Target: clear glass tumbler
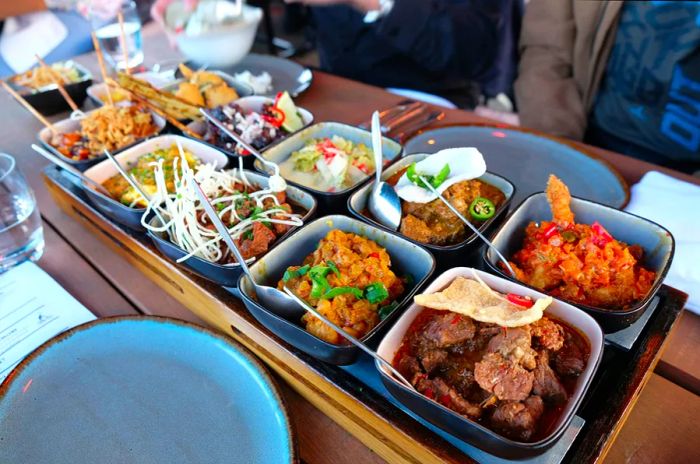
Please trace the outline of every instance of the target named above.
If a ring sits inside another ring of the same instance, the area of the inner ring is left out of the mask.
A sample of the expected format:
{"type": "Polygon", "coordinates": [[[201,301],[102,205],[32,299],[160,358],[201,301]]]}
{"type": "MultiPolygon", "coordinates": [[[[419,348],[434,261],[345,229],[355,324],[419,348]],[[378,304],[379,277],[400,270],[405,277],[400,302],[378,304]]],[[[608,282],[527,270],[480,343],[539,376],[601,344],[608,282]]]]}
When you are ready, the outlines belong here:
{"type": "Polygon", "coordinates": [[[107,4],[101,7],[102,2],[96,2],[90,13],[90,20],[105,57],[112,67],[118,70],[130,69],[140,66],[144,60],[144,55],[142,45],[141,23],[135,1],[125,0],[120,2],[119,8],[112,8],[107,4]],[[127,53],[123,50],[121,37],[122,33],[118,18],[118,11],[122,12],[124,23],[124,34],[126,43],[127,53]]]}
{"type": "Polygon", "coordinates": [[[26,260],[36,261],[41,257],[44,247],[43,229],[41,219],[34,195],[25,178],[19,170],[13,157],[0,152],[0,273],[1,273],[26,260]]]}

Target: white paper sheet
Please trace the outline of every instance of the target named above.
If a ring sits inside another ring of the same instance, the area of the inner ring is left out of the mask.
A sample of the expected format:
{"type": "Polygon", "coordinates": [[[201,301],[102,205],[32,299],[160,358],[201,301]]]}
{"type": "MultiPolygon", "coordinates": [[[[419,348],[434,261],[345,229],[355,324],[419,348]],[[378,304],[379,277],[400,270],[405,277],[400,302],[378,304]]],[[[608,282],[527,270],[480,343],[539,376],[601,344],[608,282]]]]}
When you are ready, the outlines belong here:
{"type": "Polygon", "coordinates": [[[94,315],[33,262],[26,262],[0,275],[0,383],[19,362],[36,348],[50,338],[75,326],[94,319],[94,315]]]}

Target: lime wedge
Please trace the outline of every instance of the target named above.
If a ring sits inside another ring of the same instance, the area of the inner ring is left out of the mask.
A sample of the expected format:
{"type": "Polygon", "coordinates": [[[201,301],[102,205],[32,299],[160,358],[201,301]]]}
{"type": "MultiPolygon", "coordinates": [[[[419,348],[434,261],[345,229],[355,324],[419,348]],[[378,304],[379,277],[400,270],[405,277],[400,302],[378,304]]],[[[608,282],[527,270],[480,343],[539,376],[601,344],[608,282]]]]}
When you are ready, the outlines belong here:
{"type": "Polygon", "coordinates": [[[298,113],[297,108],[294,103],[288,92],[285,91],[279,98],[277,102],[277,108],[284,113],[285,117],[284,121],[281,126],[285,130],[289,132],[295,132],[303,128],[304,124],[298,113]]]}

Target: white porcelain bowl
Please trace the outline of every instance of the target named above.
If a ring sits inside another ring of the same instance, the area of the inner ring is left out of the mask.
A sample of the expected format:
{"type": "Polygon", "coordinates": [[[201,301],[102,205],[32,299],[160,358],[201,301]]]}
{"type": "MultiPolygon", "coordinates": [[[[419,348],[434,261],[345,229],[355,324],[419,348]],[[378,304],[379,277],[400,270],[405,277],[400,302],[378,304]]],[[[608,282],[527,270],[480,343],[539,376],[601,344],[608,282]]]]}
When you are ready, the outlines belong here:
{"type": "MultiPolygon", "coordinates": [[[[219,26],[214,29],[195,35],[189,35],[184,32],[178,33],[176,37],[177,45],[182,54],[188,59],[200,65],[207,65],[211,67],[226,67],[235,65],[243,59],[249,52],[253,44],[257,29],[263,14],[262,9],[247,5],[243,5],[242,12],[242,18],[237,22],[224,26],[219,26]]],[[[173,24],[173,18],[178,15],[177,4],[173,4],[172,9],[168,10],[166,17],[166,24],[173,24]]]]}

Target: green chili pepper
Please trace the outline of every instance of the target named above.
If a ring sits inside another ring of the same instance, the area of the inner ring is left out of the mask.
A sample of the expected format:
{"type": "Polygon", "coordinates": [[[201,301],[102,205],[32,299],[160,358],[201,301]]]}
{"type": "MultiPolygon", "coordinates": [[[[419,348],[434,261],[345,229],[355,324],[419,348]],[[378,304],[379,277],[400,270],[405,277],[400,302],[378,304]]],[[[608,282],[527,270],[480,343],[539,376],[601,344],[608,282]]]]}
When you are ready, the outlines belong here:
{"type": "Polygon", "coordinates": [[[474,219],[482,221],[489,219],[495,215],[496,209],[494,203],[490,200],[486,198],[482,197],[478,197],[470,204],[469,209],[470,214],[474,219]]]}
{"type": "Polygon", "coordinates": [[[320,298],[330,287],[326,277],[330,270],[329,266],[317,265],[308,270],[309,277],[312,282],[312,286],[310,294],[311,298],[320,298]]]}
{"type": "Polygon", "coordinates": [[[437,189],[442,183],[446,180],[450,173],[450,168],[449,164],[445,164],[441,170],[430,182],[433,187],[437,189]]]}
{"type": "Polygon", "coordinates": [[[339,270],[334,262],[330,260],[326,260],[326,263],[333,273],[339,278],[341,277],[341,274],[339,270]]]}
{"type": "Polygon", "coordinates": [[[287,269],[284,274],[282,278],[283,281],[286,282],[293,278],[304,276],[310,269],[310,265],[306,265],[295,269],[287,269]]]}
{"type": "Polygon", "coordinates": [[[378,310],[378,315],[381,321],[385,319],[397,308],[398,304],[399,303],[395,301],[385,306],[380,307],[378,310]]]}
{"type": "Polygon", "coordinates": [[[331,299],[339,295],[350,293],[354,295],[358,299],[363,298],[363,291],[356,287],[336,287],[329,290],[323,294],[321,298],[326,299],[331,299]]]}
{"type": "Polygon", "coordinates": [[[374,304],[379,303],[385,300],[389,295],[387,290],[385,286],[380,282],[376,282],[367,286],[364,291],[364,296],[370,303],[374,304]]]}

